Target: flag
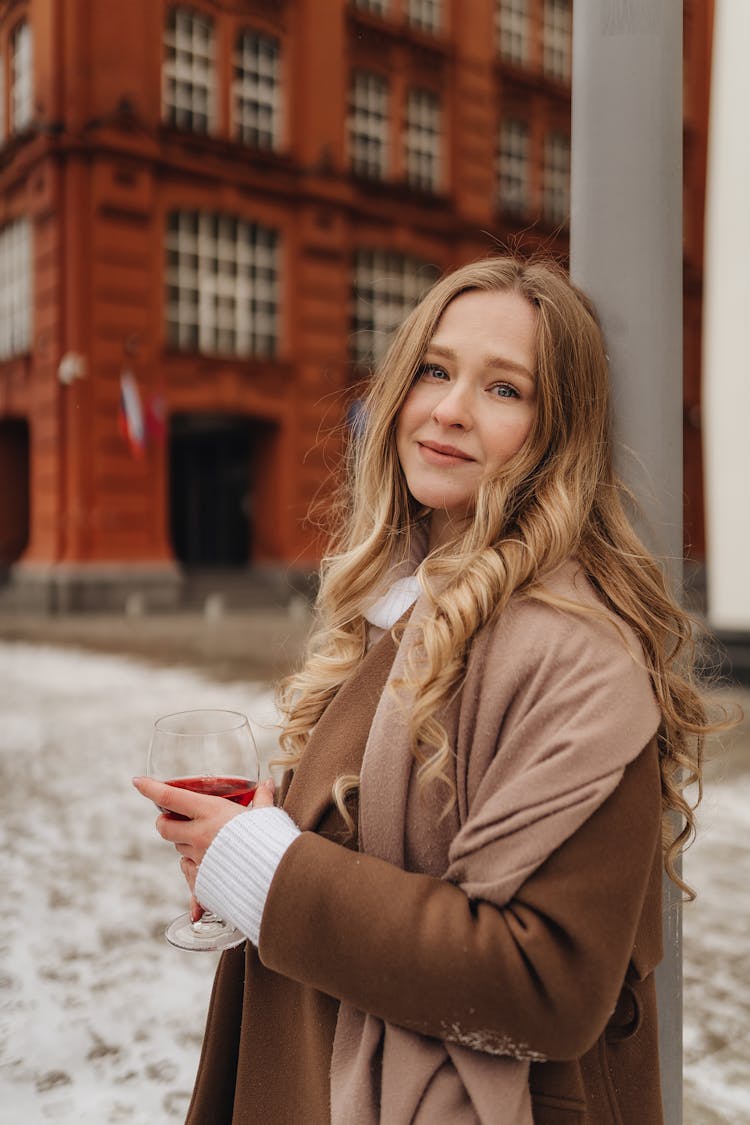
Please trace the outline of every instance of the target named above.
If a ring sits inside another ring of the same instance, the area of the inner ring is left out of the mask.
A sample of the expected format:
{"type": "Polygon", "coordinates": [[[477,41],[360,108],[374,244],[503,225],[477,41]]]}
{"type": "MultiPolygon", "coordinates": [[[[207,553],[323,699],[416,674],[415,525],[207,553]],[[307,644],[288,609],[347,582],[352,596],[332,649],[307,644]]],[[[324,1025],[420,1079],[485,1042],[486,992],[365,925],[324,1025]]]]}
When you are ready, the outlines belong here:
{"type": "Polygon", "coordinates": [[[165,441],[167,424],[166,419],[166,404],[163,395],[156,393],[151,395],[147,403],[145,418],[145,428],[147,437],[157,444],[161,444],[165,441]]]}
{"type": "Polygon", "coordinates": [[[134,456],[140,458],[143,454],[145,447],[145,424],[140,395],[135,377],[130,370],[123,370],[120,379],[120,393],[119,426],[123,438],[127,441],[134,456]]]}

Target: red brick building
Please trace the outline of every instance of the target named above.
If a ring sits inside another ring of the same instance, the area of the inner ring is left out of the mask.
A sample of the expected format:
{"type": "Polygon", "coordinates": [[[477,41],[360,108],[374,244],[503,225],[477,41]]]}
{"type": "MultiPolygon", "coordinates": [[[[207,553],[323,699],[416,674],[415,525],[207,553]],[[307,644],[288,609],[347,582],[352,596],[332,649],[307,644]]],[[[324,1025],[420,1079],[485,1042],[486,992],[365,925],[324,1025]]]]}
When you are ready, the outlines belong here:
{"type": "MultiPolygon", "coordinates": [[[[342,419],[348,395],[393,325],[438,272],[507,244],[566,254],[570,138],[570,0],[260,0],[170,2],[161,0],[17,0],[0,4],[0,557],[28,602],[54,607],[118,604],[127,588],[141,588],[153,605],[173,602],[184,568],[273,564],[311,565],[319,548],[304,515],[326,482],[337,444],[320,436],[342,419]],[[138,392],[146,433],[141,442],[135,408],[129,441],[120,416],[123,390],[138,392]]],[[[696,183],[701,177],[702,102],[686,132],[696,183]]],[[[688,274],[691,294],[699,301],[700,263],[694,252],[688,274]]],[[[703,212],[687,187],[689,216],[703,212]]]]}

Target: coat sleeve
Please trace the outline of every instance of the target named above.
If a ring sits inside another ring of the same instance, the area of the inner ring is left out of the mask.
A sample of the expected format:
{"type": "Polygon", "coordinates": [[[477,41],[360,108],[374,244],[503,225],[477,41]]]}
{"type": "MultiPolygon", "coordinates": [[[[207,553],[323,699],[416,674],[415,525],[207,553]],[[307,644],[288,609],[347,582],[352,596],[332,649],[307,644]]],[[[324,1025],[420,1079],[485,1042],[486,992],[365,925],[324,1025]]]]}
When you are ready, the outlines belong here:
{"type": "Polygon", "coordinates": [[[458,886],[430,876],[405,872],[375,857],[363,855],[311,833],[303,833],[286,852],[270,888],[261,925],[259,955],[265,966],[397,1025],[430,1036],[493,1053],[563,1060],[580,1057],[598,1038],[613,1011],[627,970],[660,839],[661,805],[657,748],[653,741],[626,770],[615,792],[523,885],[504,908],[469,899],[458,886]]]}

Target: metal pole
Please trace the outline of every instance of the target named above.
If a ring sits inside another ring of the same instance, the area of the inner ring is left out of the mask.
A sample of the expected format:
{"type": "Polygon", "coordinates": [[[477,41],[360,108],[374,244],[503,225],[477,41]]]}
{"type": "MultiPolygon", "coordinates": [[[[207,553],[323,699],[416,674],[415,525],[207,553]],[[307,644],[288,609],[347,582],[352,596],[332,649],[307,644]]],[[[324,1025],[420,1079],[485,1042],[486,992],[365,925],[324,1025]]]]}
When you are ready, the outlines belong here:
{"type": "Polygon", "coordinates": [[[748,494],[750,475],[750,446],[747,440],[747,421],[750,416],[750,381],[747,374],[747,312],[750,293],[746,264],[750,250],[750,214],[746,205],[750,194],[750,150],[746,138],[746,108],[750,102],[750,70],[747,64],[747,49],[750,42],[750,5],[726,0],[716,0],[711,78],[704,286],[703,422],[707,528],[708,619],[712,627],[733,634],[750,634],[750,585],[747,580],[747,560],[750,555],[750,524],[748,494]]]}
{"type": "MultiPolygon", "coordinates": [[[[643,517],[639,529],[653,550],[670,561],[672,582],[681,584],[682,523],[682,0],[573,0],[571,275],[595,300],[603,323],[612,366],[618,470],[637,498],[643,517]]],[[[671,883],[664,881],[665,958],[657,973],[662,1086],[666,1125],[680,1125],[682,1118],[682,1010],[681,905],[671,883]]]]}

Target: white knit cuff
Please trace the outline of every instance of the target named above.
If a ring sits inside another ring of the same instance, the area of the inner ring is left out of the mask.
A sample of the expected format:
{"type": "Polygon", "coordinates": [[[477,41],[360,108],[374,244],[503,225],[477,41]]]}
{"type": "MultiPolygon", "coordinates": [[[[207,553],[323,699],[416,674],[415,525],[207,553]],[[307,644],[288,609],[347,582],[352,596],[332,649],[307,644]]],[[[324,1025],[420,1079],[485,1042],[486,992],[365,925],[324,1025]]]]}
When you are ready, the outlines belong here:
{"type": "Polygon", "coordinates": [[[248,811],[233,818],[220,830],[207,850],[199,867],[195,887],[195,896],[202,905],[236,927],[257,946],[262,916],[269,889],[276,870],[286,850],[301,832],[286,812],[276,806],[248,811]]]}

